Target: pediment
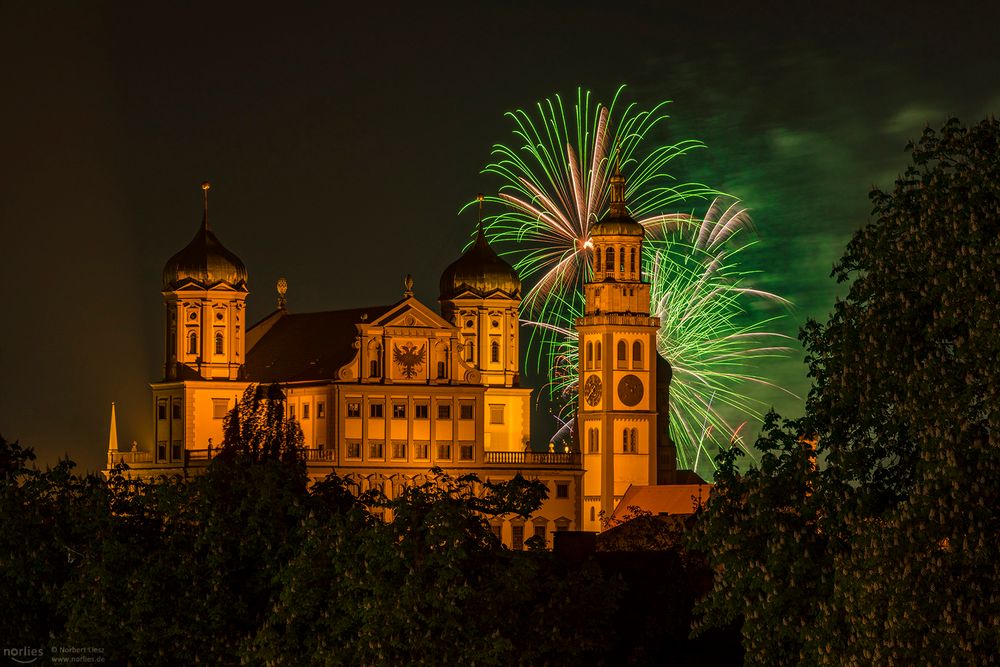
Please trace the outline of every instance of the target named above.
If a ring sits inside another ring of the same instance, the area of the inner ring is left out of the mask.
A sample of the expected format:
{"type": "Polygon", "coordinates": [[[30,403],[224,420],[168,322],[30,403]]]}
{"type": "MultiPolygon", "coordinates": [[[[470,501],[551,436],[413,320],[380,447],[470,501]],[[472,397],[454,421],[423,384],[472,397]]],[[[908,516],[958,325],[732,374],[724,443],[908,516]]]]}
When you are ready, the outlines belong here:
{"type": "Polygon", "coordinates": [[[425,329],[453,329],[452,325],[431,309],[414,298],[410,297],[401,302],[379,317],[368,323],[369,327],[400,328],[412,329],[416,328],[425,329]]]}

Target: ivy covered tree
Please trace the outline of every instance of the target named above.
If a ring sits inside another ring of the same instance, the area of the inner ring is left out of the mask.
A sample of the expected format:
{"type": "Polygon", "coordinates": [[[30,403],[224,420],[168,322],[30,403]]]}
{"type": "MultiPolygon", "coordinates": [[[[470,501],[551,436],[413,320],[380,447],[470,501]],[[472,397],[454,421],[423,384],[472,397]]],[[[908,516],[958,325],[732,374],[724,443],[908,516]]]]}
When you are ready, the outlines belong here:
{"type": "Polygon", "coordinates": [[[1000,420],[1000,124],[992,119],[967,128],[953,118],[939,131],[927,129],[917,143],[909,146],[912,162],[890,192],[872,191],[873,221],[855,235],[833,276],[852,284],[825,324],[809,322],[801,333],[813,382],[803,419],[783,423],[771,416],[757,446],[764,452],[760,469],[740,473],[731,454],[723,455],[715,493],[694,540],[709,553],[716,571],[715,587],[702,604],[705,626],[741,618],[748,662],[759,664],[935,664],[963,656],[988,663],[1000,654],[1000,520],[1000,452],[997,432],[1000,420]],[[815,453],[805,442],[819,442],[815,453]]]}

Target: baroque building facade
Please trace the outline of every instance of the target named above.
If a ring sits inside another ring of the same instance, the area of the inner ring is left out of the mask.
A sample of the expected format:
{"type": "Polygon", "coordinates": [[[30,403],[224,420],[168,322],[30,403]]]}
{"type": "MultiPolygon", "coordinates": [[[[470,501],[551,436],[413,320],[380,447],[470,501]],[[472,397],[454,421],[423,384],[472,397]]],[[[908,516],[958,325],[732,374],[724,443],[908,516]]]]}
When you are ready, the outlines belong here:
{"type": "Polygon", "coordinates": [[[644,229],[625,213],[624,180],[616,173],[611,213],[594,227],[594,279],[586,285],[586,314],[577,322],[580,344],[578,447],[559,451],[533,449],[530,426],[531,389],[520,384],[519,312],[522,286],[516,272],[488,244],[480,219],[474,243],[440,276],[439,313],[415,298],[409,275],[401,299],[393,304],[311,313],[292,313],[287,306],[285,281],[278,281],[278,308],[257,323],[246,325],[248,274],[244,263],[220,243],[209,225],[206,182],[204,219],[191,242],[168,260],[163,270],[164,340],[163,379],[152,384],[153,441],[148,448],[119,451],[113,425],[108,454],[108,468],[124,461],[138,477],[181,476],[196,473],[219,451],[223,437],[223,419],[252,383],[280,383],[287,398],[287,416],[299,422],[304,436],[303,454],[310,477],[317,480],[333,472],[356,481],[362,489],[378,487],[391,497],[405,485],[423,481],[435,465],[454,475],[473,473],[496,482],[520,474],[544,482],[550,496],[531,519],[502,521],[492,526],[507,546],[520,549],[527,537],[541,536],[550,544],[555,530],[599,530],[602,510],[609,517],[629,486],[689,482],[698,478],[676,471],[667,429],[669,366],[656,354],[657,319],[649,316],[649,285],[643,282],[639,265],[644,229]]]}

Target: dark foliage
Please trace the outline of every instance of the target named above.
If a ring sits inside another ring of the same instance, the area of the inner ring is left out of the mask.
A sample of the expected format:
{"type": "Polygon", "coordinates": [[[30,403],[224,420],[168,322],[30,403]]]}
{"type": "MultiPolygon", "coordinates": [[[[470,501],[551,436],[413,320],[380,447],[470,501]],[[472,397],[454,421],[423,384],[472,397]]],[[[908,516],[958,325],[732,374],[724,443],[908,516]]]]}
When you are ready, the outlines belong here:
{"type": "Polygon", "coordinates": [[[1000,443],[996,442],[1000,413],[1000,123],[990,119],[967,129],[952,119],[938,132],[928,129],[910,150],[912,162],[890,192],[872,191],[874,221],[856,234],[833,276],[852,285],[825,325],[810,321],[801,333],[814,383],[803,420],[781,422],[772,414],[757,445],[764,453],[760,468],[741,474],[731,453],[723,454],[714,493],[694,541],[709,552],[716,575],[714,589],[704,602],[705,626],[742,620],[748,661],[757,664],[937,664],[956,660],[992,663],[1000,653],[1000,523],[1000,443]],[[818,443],[818,466],[805,439],[818,443]]]}

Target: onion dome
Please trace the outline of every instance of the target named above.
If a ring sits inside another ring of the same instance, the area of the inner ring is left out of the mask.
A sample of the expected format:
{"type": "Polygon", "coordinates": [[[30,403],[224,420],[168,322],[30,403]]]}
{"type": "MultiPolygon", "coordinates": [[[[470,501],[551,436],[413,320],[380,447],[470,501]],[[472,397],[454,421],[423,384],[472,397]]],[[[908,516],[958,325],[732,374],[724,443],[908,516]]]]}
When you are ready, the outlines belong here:
{"type": "Polygon", "coordinates": [[[483,195],[479,195],[480,214],[476,239],[472,246],[458,259],[445,269],[440,280],[440,300],[450,299],[468,291],[480,297],[485,297],[495,292],[500,292],[511,298],[520,299],[521,281],[512,266],[499,256],[487,242],[484,232],[482,218],[483,195]]]}
{"type": "Polygon", "coordinates": [[[625,180],[616,164],[615,173],[610,179],[611,191],[610,212],[590,229],[591,236],[632,236],[643,237],[645,233],[644,227],[628,215],[625,204],[625,180]]]}
{"type": "Polygon", "coordinates": [[[205,201],[205,212],[201,226],[189,244],[167,261],[163,271],[163,290],[172,290],[187,284],[208,288],[223,284],[238,290],[247,291],[248,274],[244,264],[239,257],[224,247],[211,230],[208,223],[207,194],[210,184],[206,182],[202,184],[205,201]]]}

